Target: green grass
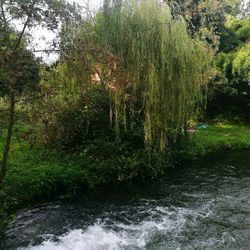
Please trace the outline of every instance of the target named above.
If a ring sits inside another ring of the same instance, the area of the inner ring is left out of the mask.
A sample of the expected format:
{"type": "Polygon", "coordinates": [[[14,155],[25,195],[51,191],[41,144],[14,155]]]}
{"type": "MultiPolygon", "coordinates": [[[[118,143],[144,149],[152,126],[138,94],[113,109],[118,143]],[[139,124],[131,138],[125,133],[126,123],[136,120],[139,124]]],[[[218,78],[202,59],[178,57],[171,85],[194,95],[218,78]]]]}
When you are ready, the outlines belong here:
{"type": "MultiPolygon", "coordinates": [[[[12,144],[10,154],[8,171],[5,179],[3,183],[0,187],[0,236],[6,225],[9,216],[25,205],[47,200],[55,195],[65,195],[75,193],[79,187],[85,188],[87,186],[86,179],[86,170],[81,164],[76,161],[72,165],[72,160],[54,151],[50,150],[29,149],[29,145],[23,140],[18,139],[16,136],[13,136],[12,144]]],[[[0,157],[2,157],[3,145],[3,139],[1,136],[0,147],[0,157]]]]}
{"type": "Polygon", "coordinates": [[[203,155],[207,153],[225,149],[237,149],[250,148],[250,125],[237,125],[220,124],[216,125],[207,125],[207,128],[197,130],[192,137],[195,143],[196,143],[197,150],[198,155],[203,155]]]}
{"type": "MultiPolygon", "coordinates": [[[[64,154],[54,150],[44,149],[40,148],[30,149],[28,144],[22,139],[18,139],[18,134],[21,135],[26,128],[23,126],[19,128],[19,132],[15,131],[11,147],[8,172],[5,181],[0,187],[0,231],[5,229],[6,223],[6,218],[22,207],[35,202],[40,202],[51,199],[55,196],[65,197],[98,185],[106,184],[120,180],[125,176],[130,176],[133,172],[137,174],[137,178],[141,179],[145,176],[152,176],[152,169],[146,167],[147,158],[142,151],[132,153],[126,146],[117,150],[117,146],[98,142],[96,149],[94,144],[95,157],[86,157],[85,153],[69,154],[64,154]]],[[[209,125],[204,129],[200,129],[190,136],[190,142],[179,143],[182,149],[178,147],[174,150],[169,158],[169,165],[175,159],[190,160],[209,153],[225,149],[237,149],[250,148],[250,125],[222,125],[209,125]]],[[[0,157],[2,156],[3,146],[3,130],[0,134],[0,157]]]]}
{"type": "MultiPolygon", "coordinates": [[[[93,144],[91,149],[94,153],[90,156],[85,154],[85,152],[72,154],[60,152],[54,149],[35,148],[31,149],[26,141],[22,139],[22,135],[27,129],[23,124],[15,132],[12,140],[8,166],[8,170],[7,175],[2,185],[0,185],[0,235],[4,230],[9,217],[16,211],[24,206],[49,200],[56,196],[62,198],[74,195],[81,191],[101,185],[108,184],[116,181],[122,177],[128,169],[127,166],[131,166],[136,167],[145,157],[135,156],[124,149],[119,149],[116,145],[103,142],[96,142],[97,146],[93,144]],[[125,156],[116,152],[116,150],[123,150],[124,154],[131,155],[131,157],[123,157],[125,156]],[[99,149],[103,150],[100,153],[99,149]]],[[[4,138],[6,131],[2,130],[0,133],[0,157],[2,157],[4,138]]]]}

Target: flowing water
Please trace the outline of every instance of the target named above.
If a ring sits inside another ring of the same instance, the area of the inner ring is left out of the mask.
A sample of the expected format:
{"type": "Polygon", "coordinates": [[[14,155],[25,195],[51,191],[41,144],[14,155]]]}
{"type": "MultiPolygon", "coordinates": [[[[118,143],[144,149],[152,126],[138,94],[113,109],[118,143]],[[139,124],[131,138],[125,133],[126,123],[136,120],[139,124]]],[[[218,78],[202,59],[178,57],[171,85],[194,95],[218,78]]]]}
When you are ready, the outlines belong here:
{"type": "Polygon", "coordinates": [[[190,165],[175,169],[169,170],[167,177],[157,181],[153,181],[131,187],[116,187],[79,196],[73,200],[55,202],[26,209],[18,213],[17,217],[10,225],[1,249],[10,249],[83,250],[116,250],[120,249],[129,250],[146,249],[150,250],[185,249],[250,249],[250,151],[244,152],[228,152],[217,154],[190,165]]]}

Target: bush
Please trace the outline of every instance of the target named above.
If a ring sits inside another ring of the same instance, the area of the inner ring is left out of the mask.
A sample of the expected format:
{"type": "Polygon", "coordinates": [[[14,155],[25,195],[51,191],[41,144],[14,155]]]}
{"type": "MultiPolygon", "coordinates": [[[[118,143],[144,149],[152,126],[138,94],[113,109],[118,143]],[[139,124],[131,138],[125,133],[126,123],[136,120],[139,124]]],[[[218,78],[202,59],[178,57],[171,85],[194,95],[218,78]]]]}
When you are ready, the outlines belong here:
{"type": "Polygon", "coordinates": [[[87,141],[102,137],[105,141],[106,137],[112,136],[112,130],[110,129],[109,110],[109,102],[107,90],[103,86],[97,85],[80,94],[70,95],[64,95],[59,92],[55,95],[47,96],[35,102],[30,106],[29,113],[29,119],[27,123],[31,124],[31,128],[26,135],[26,137],[32,146],[42,144],[51,147],[55,147],[61,149],[75,149],[84,145],[87,141]]]}

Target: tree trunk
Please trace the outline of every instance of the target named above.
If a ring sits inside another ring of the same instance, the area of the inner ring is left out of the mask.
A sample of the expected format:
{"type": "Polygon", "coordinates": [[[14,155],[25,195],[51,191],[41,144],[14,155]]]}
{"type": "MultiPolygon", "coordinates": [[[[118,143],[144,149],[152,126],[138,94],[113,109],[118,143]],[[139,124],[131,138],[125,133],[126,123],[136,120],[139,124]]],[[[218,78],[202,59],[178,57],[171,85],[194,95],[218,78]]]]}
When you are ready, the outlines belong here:
{"type": "Polygon", "coordinates": [[[0,173],[0,184],[2,183],[6,175],[7,171],[8,158],[9,154],[10,147],[12,135],[13,127],[14,123],[15,105],[15,97],[13,91],[10,96],[10,102],[9,115],[8,124],[7,135],[5,144],[4,148],[2,161],[0,173]]]}

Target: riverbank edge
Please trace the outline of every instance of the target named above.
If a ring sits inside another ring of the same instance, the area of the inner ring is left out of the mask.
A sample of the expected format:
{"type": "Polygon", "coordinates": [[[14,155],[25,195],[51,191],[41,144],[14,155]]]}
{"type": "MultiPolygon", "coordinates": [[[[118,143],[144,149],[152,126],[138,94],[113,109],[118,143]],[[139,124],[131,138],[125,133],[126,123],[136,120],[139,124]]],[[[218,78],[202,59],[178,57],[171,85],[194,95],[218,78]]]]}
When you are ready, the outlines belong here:
{"type": "MultiPolygon", "coordinates": [[[[62,199],[72,196],[87,189],[93,189],[97,186],[120,182],[133,181],[133,178],[125,180],[121,177],[125,169],[117,168],[114,161],[110,159],[105,164],[100,167],[101,162],[98,162],[90,168],[82,167],[89,162],[82,159],[74,159],[74,157],[58,156],[57,152],[34,149],[30,150],[25,143],[18,138],[14,138],[10,161],[10,168],[6,179],[0,190],[0,241],[9,221],[14,218],[17,211],[28,205],[48,201],[54,197],[59,197],[62,199]],[[113,172],[118,171],[118,174],[113,172]],[[96,173],[92,174],[91,171],[96,173]]],[[[209,125],[205,128],[194,130],[190,135],[190,139],[177,149],[173,149],[171,153],[166,156],[165,163],[159,168],[156,177],[166,174],[168,167],[181,163],[193,161],[208,154],[224,150],[237,150],[250,149],[250,125],[237,125],[219,124],[217,125],[209,125]]],[[[138,169],[143,167],[139,154],[131,157],[126,163],[138,167],[138,169]],[[132,161],[138,161],[138,166],[134,163],[132,161]]],[[[146,173],[145,176],[141,176],[145,182],[149,177],[146,173]]],[[[140,170],[137,176],[134,180],[138,180],[140,176],[140,170]]]]}

